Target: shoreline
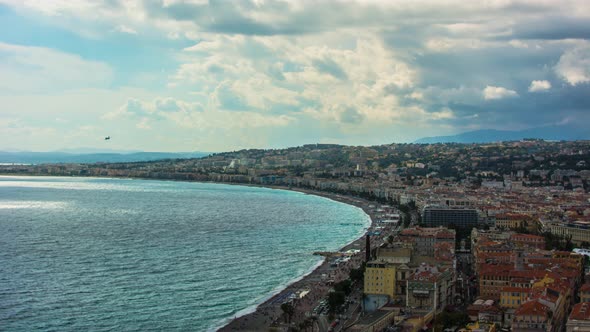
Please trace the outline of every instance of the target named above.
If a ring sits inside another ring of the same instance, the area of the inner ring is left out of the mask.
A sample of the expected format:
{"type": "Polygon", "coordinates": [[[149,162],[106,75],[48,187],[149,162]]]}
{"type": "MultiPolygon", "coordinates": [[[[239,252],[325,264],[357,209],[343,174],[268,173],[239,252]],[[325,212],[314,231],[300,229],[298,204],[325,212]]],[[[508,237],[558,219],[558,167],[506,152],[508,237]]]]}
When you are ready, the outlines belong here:
{"type": "MultiPolygon", "coordinates": [[[[365,246],[365,237],[368,230],[376,225],[376,216],[370,205],[378,205],[379,203],[361,198],[300,188],[290,188],[279,186],[268,186],[253,184],[244,184],[216,182],[212,183],[248,186],[299,192],[305,194],[318,196],[341,203],[351,205],[361,209],[369,218],[370,222],[361,236],[342,246],[338,251],[345,251],[351,249],[359,249],[360,251],[351,262],[345,266],[331,267],[329,260],[325,258],[312,270],[287,284],[279,291],[257,305],[254,310],[235,317],[220,327],[212,329],[219,332],[233,331],[265,331],[271,329],[273,320],[282,320],[282,311],[278,299],[284,298],[298,290],[307,289],[311,292],[306,298],[312,297],[310,302],[304,304],[304,308],[313,309],[325,296],[330,287],[321,285],[323,280],[322,275],[330,275],[337,282],[348,278],[348,273],[351,268],[356,268],[364,258],[365,246]]],[[[299,317],[304,318],[302,311],[299,317]]]]}
{"type": "MultiPolygon", "coordinates": [[[[336,282],[346,279],[351,268],[357,268],[364,259],[365,243],[365,237],[368,230],[376,225],[376,217],[374,209],[369,207],[370,204],[376,206],[380,203],[362,198],[304,188],[254,184],[246,183],[233,183],[209,181],[191,181],[164,179],[121,177],[69,176],[37,175],[22,175],[2,174],[1,176],[27,177],[46,176],[64,178],[76,177],[80,178],[117,179],[135,179],[161,181],[209,183],[282,190],[295,192],[322,197],[337,202],[354,206],[362,210],[369,217],[369,224],[365,226],[362,233],[359,237],[340,247],[337,251],[341,252],[351,249],[361,250],[344,266],[330,267],[330,260],[324,257],[303,274],[280,286],[257,304],[252,305],[237,312],[236,316],[207,331],[263,331],[272,328],[273,321],[282,321],[281,299],[285,298],[296,291],[304,289],[309,290],[309,295],[304,298],[309,302],[304,307],[308,312],[324,298],[331,287],[324,285],[326,275],[332,280],[336,282]]],[[[302,311],[299,318],[303,318],[302,311]]]]}

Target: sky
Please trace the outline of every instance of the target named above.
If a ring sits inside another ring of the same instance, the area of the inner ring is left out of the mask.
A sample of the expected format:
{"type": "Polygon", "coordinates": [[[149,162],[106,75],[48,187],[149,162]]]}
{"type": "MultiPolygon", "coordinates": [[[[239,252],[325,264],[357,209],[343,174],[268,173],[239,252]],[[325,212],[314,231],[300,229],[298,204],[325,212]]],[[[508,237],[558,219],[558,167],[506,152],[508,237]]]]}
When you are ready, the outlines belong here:
{"type": "Polygon", "coordinates": [[[491,1],[439,0],[255,1],[173,0],[114,0],[92,1],[48,0],[0,0],[0,150],[50,151],[73,148],[156,151],[192,151],[219,152],[250,148],[277,148],[314,143],[365,145],[411,142],[422,137],[453,134],[480,129],[520,130],[539,126],[590,125],[590,0],[491,1]]]}

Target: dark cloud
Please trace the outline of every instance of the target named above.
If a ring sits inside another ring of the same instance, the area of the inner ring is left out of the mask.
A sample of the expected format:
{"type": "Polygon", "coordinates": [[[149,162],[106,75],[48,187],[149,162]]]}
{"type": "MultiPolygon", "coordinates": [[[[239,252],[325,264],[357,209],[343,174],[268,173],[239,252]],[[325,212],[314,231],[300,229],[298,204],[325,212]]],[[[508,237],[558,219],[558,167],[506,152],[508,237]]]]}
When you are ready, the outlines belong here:
{"type": "Polygon", "coordinates": [[[444,52],[428,52],[416,57],[413,64],[422,70],[423,75],[422,79],[425,85],[444,86],[450,87],[467,86],[483,87],[490,85],[507,87],[514,84],[515,80],[529,81],[526,83],[545,75],[558,60],[562,52],[561,47],[546,47],[540,50],[533,47],[527,48],[515,48],[507,45],[503,47],[488,47],[477,49],[463,49],[444,52]]]}
{"type": "Polygon", "coordinates": [[[565,118],[580,119],[580,114],[585,114],[590,107],[590,85],[573,87],[565,86],[554,87],[550,90],[541,94],[537,93],[530,93],[525,90],[519,90],[519,98],[508,98],[469,103],[450,101],[446,103],[421,103],[428,112],[434,112],[446,106],[453,110],[456,116],[452,122],[457,126],[464,126],[478,124],[485,128],[494,128],[499,129],[503,127],[510,128],[521,126],[528,127],[559,123],[565,118]]]}
{"type": "Polygon", "coordinates": [[[519,20],[512,29],[514,31],[510,38],[527,39],[557,40],[570,39],[590,39],[590,20],[584,19],[561,16],[544,16],[536,19],[531,19],[519,20]]]}

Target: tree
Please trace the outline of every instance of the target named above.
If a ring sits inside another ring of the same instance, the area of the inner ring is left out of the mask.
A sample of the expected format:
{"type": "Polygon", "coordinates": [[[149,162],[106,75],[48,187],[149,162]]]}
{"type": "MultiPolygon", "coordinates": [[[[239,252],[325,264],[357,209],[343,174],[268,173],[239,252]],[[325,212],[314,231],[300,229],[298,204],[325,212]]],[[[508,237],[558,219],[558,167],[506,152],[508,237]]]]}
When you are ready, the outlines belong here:
{"type": "Polygon", "coordinates": [[[284,314],[286,319],[288,319],[288,323],[290,324],[293,314],[294,316],[295,309],[291,303],[287,302],[281,304],[281,310],[282,310],[284,314]]]}
{"type": "Polygon", "coordinates": [[[359,282],[363,282],[364,280],[364,274],[366,265],[364,261],[361,266],[359,268],[351,270],[349,276],[350,280],[351,280],[354,282],[358,281],[359,282]]]}
{"type": "Polygon", "coordinates": [[[411,221],[411,217],[410,217],[406,214],[405,213],[402,219],[403,219],[403,224],[404,228],[406,228],[410,226],[411,221]]]}
{"type": "Polygon", "coordinates": [[[435,326],[434,331],[441,331],[445,328],[448,328],[454,326],[462,326],[469,322],[469,317],[466,312],[451,312],[446,310],[436,317],[435,326]]]}
{"type": "Polygon", "coordinates": [[[339,307],[345,302],[345,293],[342,291],[336,291],[329,293],[328,300],[329,311],[332,313],[336,312],[339,307]]]}
{"type": "Polygon", "coordinates": [[[338,292],[342,292],[346,294],[346,295],[350,294],[350,293],[352,289],[352,284],[350,280],[348,279],[346,280],[344,280],[335,284],[334,285],[334,290],[338,292]]]}
{"type": "Polygon", "coordinates": [[[556,249],[554,250],[571,251],[574,247],[573,243],[571,240],[571,235],[565,237],[548,232],[544,232],[543,235],[545,239],[545,250],[551,250],[556,249]]]}

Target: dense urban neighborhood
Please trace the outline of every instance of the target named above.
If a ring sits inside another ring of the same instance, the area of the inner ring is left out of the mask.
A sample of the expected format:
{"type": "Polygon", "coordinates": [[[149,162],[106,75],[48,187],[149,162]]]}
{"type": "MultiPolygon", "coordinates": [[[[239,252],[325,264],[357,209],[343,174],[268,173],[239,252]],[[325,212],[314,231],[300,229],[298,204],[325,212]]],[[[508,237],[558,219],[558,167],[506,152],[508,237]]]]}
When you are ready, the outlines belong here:
{"type": "Polygon", "coordinates": [[[246,150],[212,154],[203,158],[132,162],[77,164],[0,164],[0,174],[8,175],[120,177],[243,184],[295,190],[324,196],[363,208],[373,221],[365,236],[337,252],[317,252],[327,259],[318,270],[261,305],[256,312],[236,319],[221,330],[306,331],[521,331],[590,331],[590,277],[587,273],[590,239],[590,141],[548,141],[530,139],[518,141],[478,144],[393,144],[367,147],[315,144],[292,148],[268,150],[246,150]]]}

